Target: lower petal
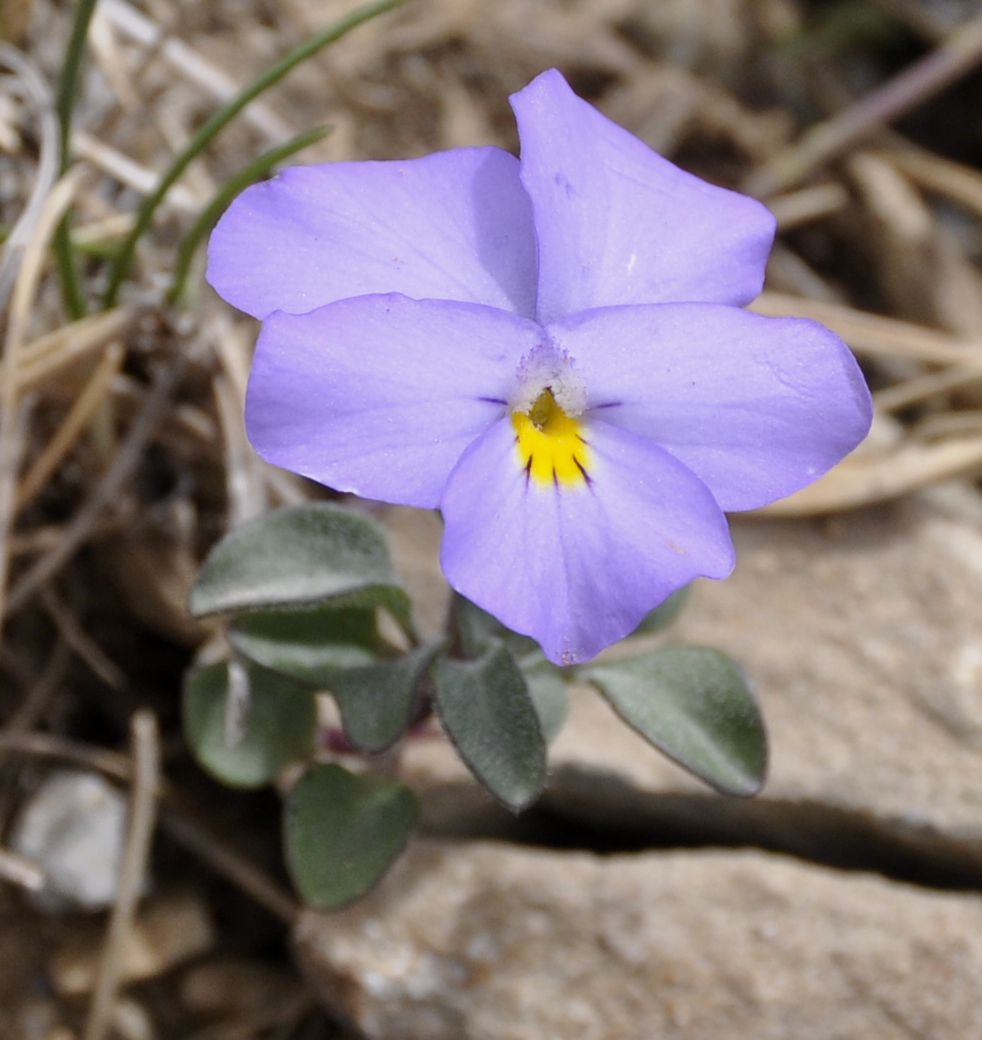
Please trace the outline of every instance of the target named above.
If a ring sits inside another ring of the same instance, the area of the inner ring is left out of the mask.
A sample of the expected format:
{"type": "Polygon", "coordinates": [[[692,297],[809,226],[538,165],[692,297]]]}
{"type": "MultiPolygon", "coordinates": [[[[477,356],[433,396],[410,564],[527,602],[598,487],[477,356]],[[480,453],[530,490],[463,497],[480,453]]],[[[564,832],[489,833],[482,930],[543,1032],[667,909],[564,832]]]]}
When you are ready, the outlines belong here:
{"type": "Polygon", "coordinates": [[[646,614],[674,591],[697,577],[723,578],[730,573],[735,559],[726,522],[710,491],[688,469],[649,440],[597,421],[583,427],[587,448],[586,478],[578,483],[531,481],[522,467],[511,424],[502,420],[468,448],[451,474],[440,506],[446,523],[441,565],[451,586],[515,631],[535,638],[551,661],[566,665],[585,661],[634,630],[646,614]]]}

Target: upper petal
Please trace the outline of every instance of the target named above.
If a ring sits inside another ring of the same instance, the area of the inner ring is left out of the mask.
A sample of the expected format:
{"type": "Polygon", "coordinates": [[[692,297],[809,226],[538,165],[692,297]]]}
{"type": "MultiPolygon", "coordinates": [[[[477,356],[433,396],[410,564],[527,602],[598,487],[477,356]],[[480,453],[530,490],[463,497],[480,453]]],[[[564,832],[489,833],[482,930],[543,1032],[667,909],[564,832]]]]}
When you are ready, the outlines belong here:
{"type": "Polygon", "coordinates": [[[543,335],[532,321],[479,305],[440,301],[415,301],[396,294],[343,300],[300,316],[277,312],[263,324],[247,389],[246,422],[249,437],[259,454],[268,461],[339,490],[390,502],[430,508],[437,506],[448,475],[466,447],[502,415],[518,361],[543,335]]]}
{"type": "Polygon", "coordinates": [[[744,305],[759,294],[774,233],[774,217],[753,199],[709,184],[677,168],[574,94],[557,70],[548,70],[511,98],[521,141],[521,179],[532,200],[539,251],[538,316],[543,323],[585,309],[619,304],[696,300],[744,305]]]}
{"type": "Polygon", "coordinates": [[[411,297],[475,302],[528,315],[534,312],[536,258],[529,202],[519,180],[517,159],[504,151],[491,147],[453,150],[406,161],[341,163],[289,168],[269,181],[249,187],[234,201],[217,225],[209,243],[207,281],[231,304],[260,319],[277,309],[300,314],[342,298],[395,291],[411,297]]]}
{"type": "Polygon", "coordinates": [[[735,308],[709,304],[670,304],[614,308],[577,315],[548,329],[555,343],[575,357],[589,391],[588,406],[610,423],[651,438],[685,464],[707,484],[724,510],[754,509],[807,486],[854,448],[867,434],[872,416],[870,397],[861,372],[849,349],[830,331],[810,320],[764,317],[735,308]]]}
{"type": "Polygon", "coordinates": [[[584,661],[633,631],[647,613],[674,591],[699,576],[725,578],[734,564],[727,524],[710,492],[693,474],[654,443],[601,422],[585,423],[583,436],[589,441],[587,467],[590,483],[547,485],[525,478],[510,422],[500,421],[466,451],[449,478],[441,505],[446,527],[440,558],[450,585],[515,631],[536,638],[551,661],[563,665],[584,661]]]}

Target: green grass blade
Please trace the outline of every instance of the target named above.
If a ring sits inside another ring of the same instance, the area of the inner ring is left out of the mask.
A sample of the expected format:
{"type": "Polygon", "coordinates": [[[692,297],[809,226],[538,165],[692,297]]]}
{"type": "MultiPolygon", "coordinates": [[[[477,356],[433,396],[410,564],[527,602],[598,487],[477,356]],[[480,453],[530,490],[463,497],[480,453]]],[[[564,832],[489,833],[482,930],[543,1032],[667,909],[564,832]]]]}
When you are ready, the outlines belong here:
{"type": "MultiPolygon", "coordinates": [[[[78,89],[79,74],[90,22],[98,0],[80,0],[78,5],[60,76],[55,105],[60,127],[60,169],[63,174],[69,163],[71,127],[73,111],[78,89]]],[[[70,233],[70,216],[66,214],[55,233],[53,245],[56,256],[64,305],[71,318],[75,320],[85,315],[87,307],[77,268],[76,256],[70,233]]]]}
{"type": "Polygon", "coordinates": [[[183,239],[177,251],[174,274],[168,296],[169,303],[177,303],[183,294],[196,250],[235,196],[248,186],[266,175],[281,162],[310,145],[322,140],[329,132],[329,128],[318,128],[298,135],[283,144],[267,151],[245,166],[226,182],[203,209],[183,239]]]}
{"type": "Polygon", "coordinates": [[[194,160],[244,107],[300,64],[326,46],[336,41],[358,26],[403,4],[406,0],[378,0],[354,11],[290,52],[245,88],[225,106],[208,119],[193,136],[186,148],[176,157],[162,175],[155,189],[142,203],[132,230],[122,244],[110,268],[102,305],[107,310],[114,306],[123,281],[127,275],[139,240],[150,224],[157,209],[173,185],[194,160]]]}
{"type": "Polygon", "coordinates": [[[71,320],[78,320],[86,315],[88,309],[78,269],[76,249],[72,239],[68,216],[66,214],[55,231],[52,244],[55,254],[63,304],[71,320]]]}

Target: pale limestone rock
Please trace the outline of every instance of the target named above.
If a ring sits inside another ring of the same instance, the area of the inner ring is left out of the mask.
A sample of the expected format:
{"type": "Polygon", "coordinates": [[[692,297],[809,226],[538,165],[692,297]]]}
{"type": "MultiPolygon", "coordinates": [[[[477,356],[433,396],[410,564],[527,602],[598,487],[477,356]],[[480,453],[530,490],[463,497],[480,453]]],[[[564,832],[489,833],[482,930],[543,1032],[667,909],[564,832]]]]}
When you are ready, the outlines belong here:
{"type": "MultiPolygon", "coordinates": [[[[771,777],[761,797],[752,802],[720,798],[683,773],[628,730],[592,691],[578,697],[572,717],[550,752],[552,775],[543,804],[594,824],[663,831],[666,826],[713,840],[772,845],[823,858],[862,859],[864,843],[885,841],[920,864],[958,871],[982,870],[982,514],[978,500],[953,490],[824,521],[745,520],[734,526],[739,565],[728,582],[700,582],[671,640],[716,645],[739,660],[759,693],[771,737],[771,777]]],[[[433,740],[415,742],[405,759],[409,777],[428,790],[423,798],[439,828],[471,824],[484,801],[448,748],[433,740]]],[[[433,560],[438,527],[427,519],[413,531],[415,578],[434,619],[438,616],[439,578],[425,575],[424,560],[433,560]]]]}
{"type": "Polygon", "coordinates": [[[831,1040],[964,1040],[982,1035],[978,981],[982,976],[982,901],[975,896],[932,893],[865,875],[838,873],[761,853],[677,853],[601,858],[488,845],[417,845],[373,894],[349,910],[325,917],[311,912],[300,921],[295,938],[302,964],[329,1005],[347,1015],[372,1040],[547,1040],[831,1040]]]}
{"type": "Polygon", "coordinates": [[[97,774],[75,770],[53,772],[36,789],[22,807],[16,820],[11,840],[13,850],[38,867],[44,873],[44,888],[30,897],[41,910],[60,912],[67,908],[97,911],[112,905],[115,896],[124,840],[126,801],[119,789],[97,774]]]}

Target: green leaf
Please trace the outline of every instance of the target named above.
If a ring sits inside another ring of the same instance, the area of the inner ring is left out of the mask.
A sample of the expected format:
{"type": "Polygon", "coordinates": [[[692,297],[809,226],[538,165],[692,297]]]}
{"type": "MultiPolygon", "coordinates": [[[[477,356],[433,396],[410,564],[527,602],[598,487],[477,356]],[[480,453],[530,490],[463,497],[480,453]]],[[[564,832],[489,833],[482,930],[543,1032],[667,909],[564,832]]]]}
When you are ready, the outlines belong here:
{"type": "Polygon", "coordinates": [[[570,708],[565,681],[560,670],[548,662],[539,652],[527,658],[522,659],[519,663],[527,684],[528,691],[536,711],[544,738],[549,744],[557,737],[568,717],[570,708]]]}
{"type": "Polygon", "coordinates": [[[684,586],[671,595],[656,608],[648,614],[634,631],[632,635],[650,634],[661,631],[674,623],[681,614],[686,605],[692,586],[684,586]]]}
{"type": "Polygon", "coordinates": [[[498,645],[474,661],[440,660],[434,671],[435,705],[443,726],[467,766],[484,786],[510,809],[518,811],[532,802],[541,791],[546,779],[546,748],[537,713],[521,671],[506,648],[498,645]]]}
{"type": "Polygon", "coordinates": [[[745,796],[756,794],[764,783],[767,765],[767,743],[763,720],[758,707],[737,666],[723,654],[706,647],[670,647],[637,657],[586,668],[579,675],[596,686],[626,723],[680,765],[723,793],[745,796]]]}
{"type": "Polygon", "coordinates": [[[230,743],[227,739],[227,717],[230,693],[230,674],[228,661],[191,671],[185,683],[183,699],[183,723],[186,740],[199,764],[219,781],[231,786],[247,788],[259,787],[269,783],[290,763],[308,758],[313,753],[317,722],[315,697],[309,689],[274,673],[247,664],[240,674],[245,683],[244,724],[238,739],[230,743]]]}
{"type": "Polygon", "coordinates": [[[319,688],[327,688],[339,670],[368,666],[378,657],[381,647],[374,610],[360,607],[348,608],[320,607],[297,611],[264,611],[239,615],[229,629],[229,639],[240,653],[267,668],[290,676],[319,688]]]}
{"type": "Polygon", "coordinates": [[[338,673],[329,686],[339,706],[345,737],[357,749],[371,753],[377,753],[391,746],[405,731],[412,721],[419,684],[442,645],[435,642],[395,660],[382,662],[338,673]]]}
{"type": "Polygon", "coordinates": [[[388,608],[405,626],[409,624],[410,607],[408,597],[396,579],[381,530],[368,516],[325,503],[312,503],[276,511],[239,526],[217,544],[204,563],[190,595],[189,610],[195,616],[234,611],[321,604],[388,608]]]}
{"type": "Polygon", "coordinates": [[[517,658],[540,650],[539,646],[533,639],[516,633],[502,625],[496,618],[459,594],[454,593],[451,606],[451,620],[459,641],[461,654],[469,658],[478,657],[493,645],[504,644],[517,658]]]}
{"type": "Polygon", "coordinates": [[[286,800],[284,828],[285,853],[289,872],[304,902],[320,910],[334,910],[365,894],[381,878],[405,846],[417,816],[416,798],[405,785],[368,776],[356,775],[335,764],[313,766],[290,791],[286,800]]]}

